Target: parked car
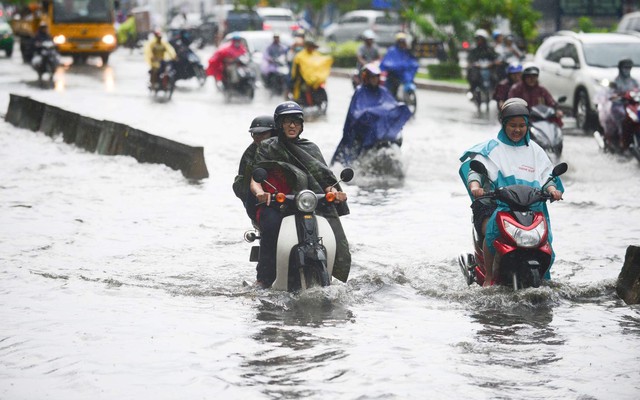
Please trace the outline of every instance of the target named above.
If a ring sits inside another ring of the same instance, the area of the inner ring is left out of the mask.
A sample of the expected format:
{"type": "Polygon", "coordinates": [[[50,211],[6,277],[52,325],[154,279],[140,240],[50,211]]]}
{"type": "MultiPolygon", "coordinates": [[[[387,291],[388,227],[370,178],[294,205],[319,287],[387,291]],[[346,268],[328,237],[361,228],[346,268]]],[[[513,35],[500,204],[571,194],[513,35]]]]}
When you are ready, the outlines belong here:
{"type": "Polygon", "coordinates": [[[360,40],[363,32],[368,29],[372,30],[376,35],[376,42],[382,46],[388,46],[394,44],[396,32],[405,31],[405,26],[398,14],[391,12],[387,12],[376,10],[357,10],[348,12],[341,16],[337,22],[331,24],[324,29],[324,37],[327,41],[342,42],[353,40],[360,40]]]}
{"type": "Polygon", "coordinates": [[[562,96],[566,96],[567,100],[561,107],[572,113],[576,120],[577,127],[587,132],[591,132],[599,126],[597,114],[593,99],[600,89],[600,81],[604,79],[613,80],[618,74],[617,64],[620,59],[631,58],[636,68],[632,69],[632,75],[635,79],[640,80],[640,36],[631,34],[609,33],[577,33],[570,31],[560,31],[544,40],[535,55],[534,62],[540,69],[539,82],[548,89],[552,96],[556,99],[562,96]]]}
{"type": "Polygon", "coordinates": [[[11,27],[6,21],[0,20],[0,49],[4,51],[7,57],[10,58],[13,51],[14,39],[11,27]]]}
{"type": "Polygon", "coordinates": [[[263,30],[263,21],[262,19],[255,10],[250,10],[230,4],[213,6],[210,14],[212,21],[222,21],[223,36],[226,36],[228,33],[236,31],[250,31],[263,30]]]}
{"type": "Polygon", "coordinates": [[[617,28],[617,32],[627,32],[631,31],[640,32],[640,11],[636,11],[638,12],[633,12],[625,14],[621,19],[619,23],[617,28]]]}
{"type": "Polygon", "coordinates": [[[268,7],[261,7],[256,9],[257,12],[263,20],[263,29],[279,33],[286,33],[290,34],[301,26],[297,22],[295,17],[292,11],[286,8],[268,7]]]}

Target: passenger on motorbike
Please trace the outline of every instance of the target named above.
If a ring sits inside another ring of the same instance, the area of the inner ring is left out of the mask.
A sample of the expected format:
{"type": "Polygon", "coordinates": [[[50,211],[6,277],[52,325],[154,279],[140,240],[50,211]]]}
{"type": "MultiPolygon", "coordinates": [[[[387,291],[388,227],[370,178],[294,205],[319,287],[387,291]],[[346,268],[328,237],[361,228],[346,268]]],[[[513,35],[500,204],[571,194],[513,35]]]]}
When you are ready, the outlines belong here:
{"type": "Polygon", "coordinates": [[[395,35],[396,42],[388,50],[382,60],[380,66],[381,70],[387,72],[385,85],[391,94],[397,98],[398,94],[398,89],[401,84],[407,85],[412,83],[418,68],[418,62],[416,58],[411,52],[408,46],[406,33],[401,32],[395,35]]]}
{"type": "Polygon", "coordinates": [[[527,102],[529,109],[534,106],[541,104],[554,108],[556,108],[556,121],[561,128],[563,125],[562,118],[564,114],[561,110],[557,109],[557,103],[546,88],[539,84],[538,78],[539,76],[539,68],[530,64],[529,66],[525,67],[522,73],[522,81],[513,85],[509,91],[508,96],[510,98],[519,98],[523,99],[527,102]]]}
{"type": "Polygon", "coordinates": [[[389,92],[385,87],[380,86],[380,77],[381,71],[375,62],[364,65],[361,75],[362,83],[353,94],[343,129],[343,137],[332,158],[331,163],[339,162],[345,166],[350,166],[361,153],[379,143],[392,143],[401,144],[401,138],[400,133],[404,125],[412,117],[411,110],[403,103],[399,103],[389,92]]]}
{"type": "Polygon", "coordinates": [[[511,87],[516,83],[520,82],[521,80],[523,68],[519,62],[510,63],[507,69],[507,77],[498,83],[494,91],[493,98],[496,101],[498,110],[500,110],[505,101],[509,98],[508,94],[511,87]]]}
{"type": "Polygon", "coordinates": [[[621,146],[621,142],[623,130],[622,125],[625,115],[625,105],[622,97],[628,90],[637,89],[640,87],[638,83],[631,75],[631,70],[634,62],[630,59],[624,59],[619,61],[618,66],[618,74],[613,83],[612,87],[614,91],[613,96],[611,96],[611,107],[603,126],[605,130],[605,140],[614,146],[621,146]]]}
{"type": "Polygon", "coordinates": [[[241,158],[238,170],[238,175],[234,178],[233,189],[236,196],[242,201],[248,215],[254,222],[256,218],[256,198],[251,194],[250,189],[251,175],[254,169],[254,160],[259,143],[267,138],[275,136],[275,125],[273,116],[269,115],[254,117],[249,129],[253,141],[245,150],[241,158]]]}
{"type": "MultiPolygon", "coordinates": [[[[479,144],[466,151],[460,159],[463,163],[460,169],[460,175],[472,199],[482,198],[472,203],[473,223],[479,238],[484,238],[483,249],[486,271],[485,286],[490,286],[499,274],[495,268],[500,262],[494,263],[495,249],[493,244],[499,233],[496,223],[496,213],[507,206],[482,197],[488,191],[496,189],[484,177],[469,168],[470,160],[478,160],[486,166],[491,180],[499,187],[516,184],[521,184],[540,188],[541,182],[545,182],[550,177],[553,166],[544,150],[530,139],[529,109],[526,102],[519,98],[511,98],[502,105],[500,118],[502,126],[497,138],[479,144]]],[[[561,200],[564,188],[560,179],[556,177],[543,188],[556,200],[561,200]]],[[[539,205],[546,216],[549,235],[549,243],[553,242],[546,204],[539,205]]]]}
{"type": "MultiPolygon", "coordinates": [[[[263,141],[258,145],[254,165],[263,168],[267,171],[267,181],[274,185],[280,193],[288,194],[308,188],[319,194],[334,192],[336,197],[336,204],[317,211],[326,217],[335,234],[337,246],[336,258],[332,274],[343,282],[347,279],[351,261],[347,240],[338,217],[349,213],[346,193],[342,192],[333,173],[327,166],[319,149],[314,143],[299,137],[303,130],[304,114],[302,108],[292,100],[277,105],[274,114],[277,136],[263,141]]],[[[271,286],[276,277],[276,248],[278,235],[282,219],[287,213],[286,209],[270,207],[271,196],[276,190],[265,183],[260,184],[251,179],[250,190],[259,203],[256,215],[261,237],[259,261],[257,267],[257,286],[265,288],[271,286]]]]}
{"type": "Polygon", "coordinates": [[[160,30],[155,30],[153,33],[154,36],[145,44],[144,51],[145,60],[150,67],[150,84],[153,89],[157,86],[160,71],[165,68],[167,62],[170,62],[176,59],[176,53],[174,48],[162,38],[162,34],[160,30]]]}
{"type": "Polygon", "coordinates": [[[238,58],[247,53],[247,49],[242,42],[242,38],[238,35],[233,35],[230,42],[221,45],[209,60],[208,66],[206,72],[206,76],[213,76],[216,81],[224,83],[234,79],[232,65],[238,58]]]}
{"type": "Polygon", "coordinates": [[[484,61],[489,62],[489,67],[491,71],[491,81],[495,83],[495,71],[494,67],[500,63],[498,55],[493,48],[489,46],[488,40],[489,36],[487,31],[483,29],[479,29],[475,31],[474,36],[476,43],[475,47],[469,51],[468,58],[467,58],[469,66],[467,73],[467,79],[470,85],[470,92],[474,93],[475,89],[482,84],[482,79],[479,65],[479,62],[484,61]]]}

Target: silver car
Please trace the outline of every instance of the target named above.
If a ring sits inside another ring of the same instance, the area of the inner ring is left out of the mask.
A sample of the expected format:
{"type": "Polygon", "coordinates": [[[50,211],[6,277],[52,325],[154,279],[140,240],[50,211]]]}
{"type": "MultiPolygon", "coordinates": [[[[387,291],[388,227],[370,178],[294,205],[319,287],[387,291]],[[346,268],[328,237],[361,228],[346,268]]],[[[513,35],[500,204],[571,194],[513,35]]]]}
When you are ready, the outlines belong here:
{"type": "Polygon", "coordinates": [[[605,79],[614,80],[618,73],[617,65],[621,59],[632,58],[634,65],[631,74],[636,80],[640,80],[640,37],[632,34],[608,33],[577,33],[570,31],[561,31],[546,39],[538,49],[535,55],[534,63],[540,70],[539,81],[556,100],[561,96],[567,96],[567,101],[561,105],[569,110],[576,119],[576,126],[588,133],[598,126],[598,119],[597,112],[593,99],[601,88],[600,82],[605,79]]]}
{"type": "Polygon", "coordinates": [[[376,41],[379,45],[386,46],[392,45],[395,41],[395,35],[399,32],[404,31],[405,26],[400,18],[396,13],[392,13],[376,10],[357,10],[346,13],[336,22],[331,24],[325,28],[323,33],[325,40],[339,43],[354,40],[360,40],[363,32],[369,29],[373,31],[376,35],[376,41]]]}

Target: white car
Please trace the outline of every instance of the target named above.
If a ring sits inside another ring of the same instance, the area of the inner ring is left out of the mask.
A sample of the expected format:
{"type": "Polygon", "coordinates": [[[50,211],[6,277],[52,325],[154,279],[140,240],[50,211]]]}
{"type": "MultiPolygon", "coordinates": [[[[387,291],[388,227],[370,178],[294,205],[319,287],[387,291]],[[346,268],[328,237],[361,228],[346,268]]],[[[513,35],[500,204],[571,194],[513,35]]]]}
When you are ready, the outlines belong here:
{"type": "Polygon", "coordinates": [[[341,16],[337,22],[331,24],[325,28],[323,33],[325,40],[332,42],[359,41],[364,30],[372,30],[376,36],[376,43],[382,46],[391,46],[395,41],[395,35],[399,32],[405,31],[405,27],[400,18],[396,13],[373,10],[357,10],[348,12],[341,16]]]}
{"type": "Polygon", "coordinates": [[[286,8],[268,7],[260,7],[256,9],[257,13],[263,18],[263,29],[266,31],[276,32],[282,34],[291,34],[296,30],[300,28],[292,11],[286,8]]]}
{"type": "Polygon", "coordinates": [[[588,133],[598,127],[597,111],[593,99],[602,88],[600,82],[605,79],[612,81],[618,74],[617,64],[621,59],[632,58],[635,67],[632,71],[632,75],[635,79],[640,81],[640,36],[632,34],[610,33],[577,33],[570,31],[561,31],[545,39],[535,54],[534,63],[540,70],[539,83],[547,89],[556,100],[561,96],[567,96],[567,101],[561,105],[570,111],[576,119],[576,126],[588,133]]]}

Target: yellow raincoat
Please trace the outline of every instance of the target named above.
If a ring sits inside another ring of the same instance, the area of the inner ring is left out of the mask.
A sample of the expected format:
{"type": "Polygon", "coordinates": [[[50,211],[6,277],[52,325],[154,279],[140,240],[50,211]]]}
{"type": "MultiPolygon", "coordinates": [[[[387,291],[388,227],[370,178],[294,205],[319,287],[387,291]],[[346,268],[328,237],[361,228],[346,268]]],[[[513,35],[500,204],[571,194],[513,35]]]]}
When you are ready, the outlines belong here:
{"type": "Polygon", "coordinates": [[[331,56],[324,55],[316,50],[310,52],[306,49],[297,53],[293,60],[291,74],[292,79],[294,83],[293,94],[294,98],[300,97],[300,87],[303,80],[305,84],[313,89],[319,88],[321,84],[325,83],[329,75],[333,61],[331,56]],[[299,77],[303,79],[296,79],[299,77]]]}
{"type": "Polygon", "coordinates": [[[162,60],[174,60],[176,57],[176,53],[173,47],[167,42],[162,39],[159,43],[155,37],[145,43],[144,49],[144,53],[145,61],[149,64],[152,69],[158,69],[162,60]]]}

